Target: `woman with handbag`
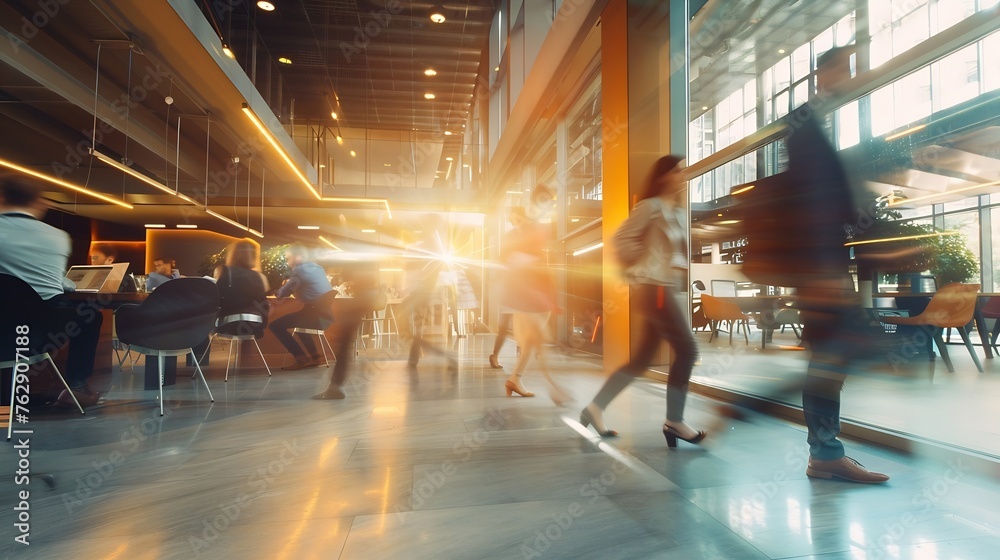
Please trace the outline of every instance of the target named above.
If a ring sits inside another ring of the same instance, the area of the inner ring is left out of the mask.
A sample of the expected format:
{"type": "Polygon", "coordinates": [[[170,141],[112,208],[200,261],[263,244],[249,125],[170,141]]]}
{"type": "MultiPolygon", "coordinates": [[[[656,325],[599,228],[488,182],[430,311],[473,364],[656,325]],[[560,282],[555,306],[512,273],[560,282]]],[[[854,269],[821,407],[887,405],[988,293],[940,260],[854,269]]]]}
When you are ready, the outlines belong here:
{"type": "Polygon", "coordinates": [[[682,158],[669,154],[657,160],[639,201],[614,236],[614,247],[624,269],[624,274],[632,289],[631,297],[639,303],[635,307],[643,317],[640,344],[633,359],[615,371],[588,406],[582,411],[580,422],[585,426],[592,424],[602,437],[615,437],[618,433],[607,428],[603,420],[603,410],[636,377],[643,374],[650,363],[662,339],[669,343],[675,355],[669,373],[667,393],[667,415],[662,429],[669,447],[675,447],[677,439],[697,444],[705,438],[706,432],[693,429],[684,423],[683,418],[689,380],[697,355],[697,348],[683,308],[674,296],[680,286],[685,285],[688,265],[686,216],[685,209],[686,184],[681,178],[682,158]]]}

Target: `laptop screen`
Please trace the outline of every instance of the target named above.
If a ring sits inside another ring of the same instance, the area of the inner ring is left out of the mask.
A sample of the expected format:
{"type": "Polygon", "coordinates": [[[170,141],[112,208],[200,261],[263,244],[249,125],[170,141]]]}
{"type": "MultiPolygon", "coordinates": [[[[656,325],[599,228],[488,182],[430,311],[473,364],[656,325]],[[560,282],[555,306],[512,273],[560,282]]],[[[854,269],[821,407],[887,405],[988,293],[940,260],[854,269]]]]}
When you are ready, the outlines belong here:
{"type": "Polygon", "coordinates": [[[67,273],[67,278],[74,283],[78,292],[116,292],[128,267],[128,263],[117,263],[109,265],[80,265],[72,266],[67,273]]]}

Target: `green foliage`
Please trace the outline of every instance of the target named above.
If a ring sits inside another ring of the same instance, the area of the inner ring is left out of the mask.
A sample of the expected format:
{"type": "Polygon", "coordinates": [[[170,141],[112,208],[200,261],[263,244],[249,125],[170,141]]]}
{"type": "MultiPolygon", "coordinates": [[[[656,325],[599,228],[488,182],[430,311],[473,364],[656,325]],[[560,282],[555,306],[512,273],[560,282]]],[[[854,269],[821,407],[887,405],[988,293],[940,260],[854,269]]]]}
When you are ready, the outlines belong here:
{"type": "Polygon", "coordinates": [[[273,289],[281,286],[284,281],[290,275],[290,271],[285,254],[289,244],[284,244],[262,251],[261,258],[261,264],[262,272],[267,278],[269,286],[273,289]]]}
{"type": "MultiPolygon", "coordinates": [[[[939,230],[928,224],[917,224],[907,220],[899,220],[901,213],[879,203],[872,193],[872,199],[866,207],[873,218],[868,228],[862,228],[854,232],[853,240],[901,238],[923,236],[919,238],[855,246],[855,254],[864,265],[859,265],[859,269],[877,270],[883,273],[920,273],[929,272],[937,278],[939,286],[953,282],[963,282],[978,278],[979,264],[974,253],[969,249],[966,236],[958,232],[939,230]]],[[[862,270],[863,278],[869,276],[862,270]]]]}
{"type": "MultiPolygon", "coordinates": [[[[281,285],[290,273],[285,254],[288,244],[284,244],[262,251],[260,256],[262,273],[267,277],[268,285],[275,288],[281,285]]],[[[200,264],[197,272],[198,276],[213,276],[217,267],[224,264],[226,259],[226,248],[216,253],[205,257],[200,264]]]]}

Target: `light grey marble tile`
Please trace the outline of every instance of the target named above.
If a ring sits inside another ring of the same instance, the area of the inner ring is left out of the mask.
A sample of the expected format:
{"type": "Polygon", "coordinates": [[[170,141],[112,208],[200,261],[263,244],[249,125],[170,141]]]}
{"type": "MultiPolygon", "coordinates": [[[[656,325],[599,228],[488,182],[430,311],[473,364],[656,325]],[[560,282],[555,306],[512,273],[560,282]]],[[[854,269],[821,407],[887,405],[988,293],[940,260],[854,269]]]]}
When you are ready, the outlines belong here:
{"type": "Polygon", "coordinates": [[[342,555],[342,559],[393,558],[426,559],[449,558],[478,559],[569,558],[599,559],[608,558],[651,558],[762,559],[767,558],[671,491],[642,494],[558,500],[447,509],[356,518],[342,555]]]}

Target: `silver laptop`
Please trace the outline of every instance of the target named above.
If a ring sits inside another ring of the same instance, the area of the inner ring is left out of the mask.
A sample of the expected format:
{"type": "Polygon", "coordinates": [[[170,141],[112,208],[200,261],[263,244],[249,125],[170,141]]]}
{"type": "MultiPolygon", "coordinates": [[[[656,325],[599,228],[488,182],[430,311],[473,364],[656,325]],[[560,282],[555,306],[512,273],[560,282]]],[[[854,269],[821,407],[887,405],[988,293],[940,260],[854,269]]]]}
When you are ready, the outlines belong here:
{"type": "Polygon", "coordinates": [[[77,292],[90,293],[112,293],[117,291],[127,271],[129,263],[115,263],[108,265],[80,265],[72,266],[65,276],[75,284],[77,292]]]}

